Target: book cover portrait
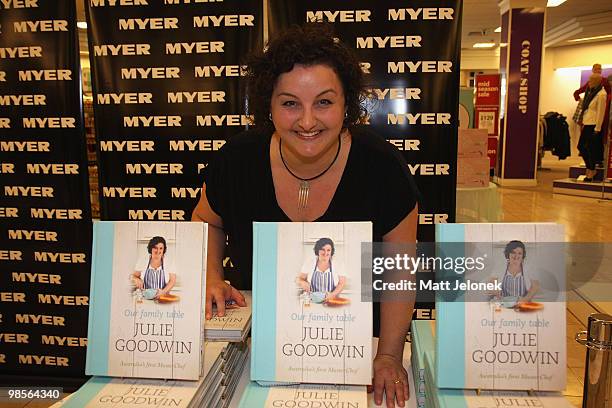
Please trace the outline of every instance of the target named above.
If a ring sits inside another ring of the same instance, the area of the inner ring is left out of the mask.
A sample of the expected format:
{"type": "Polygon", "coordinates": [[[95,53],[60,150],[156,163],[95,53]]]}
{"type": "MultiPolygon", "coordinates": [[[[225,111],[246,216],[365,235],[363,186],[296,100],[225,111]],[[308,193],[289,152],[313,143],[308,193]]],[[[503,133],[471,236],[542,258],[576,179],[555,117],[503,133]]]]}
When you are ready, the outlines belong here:
{"type": "Polygon", "coordinates": [[[263,381],[350,384],[369,384],[371,380],[371,348],[372,304],[362,300],[361,243],[371,241],[371,223],[342,223],[255,223],[253,343],[252,379],[263,381]]]}
{"type": "Polygon", "coordinates": [[[145,222],[103,222],[96,224],[91,299],[88,362],[88,374],[151,378],[186,379],[197,379],[200,373],[202,330],[201,316],[204,285],[206,246],[206,227],[201,223],[145,222]]]}
{"type": "Polygon", "coordinates": [[[454,300],[445,299],[438,293],[436,328],[438,339],[436,346],[437,384],[439,388],[470,388],[474,389],[560,391],[566,388],[566,340],[565,267],[563,246],[564,234],[562,225],[543,223],[499,224],[457,224],[439,227],[439,236],[443,242],[459,242],[464,251],[461,255],[467,259],[483,259],[483,265],[457,275],[462,284],[489,283],[494,284],[494,289],[476,291],[467,289],[454,291],[461,296],[454,300]]]}

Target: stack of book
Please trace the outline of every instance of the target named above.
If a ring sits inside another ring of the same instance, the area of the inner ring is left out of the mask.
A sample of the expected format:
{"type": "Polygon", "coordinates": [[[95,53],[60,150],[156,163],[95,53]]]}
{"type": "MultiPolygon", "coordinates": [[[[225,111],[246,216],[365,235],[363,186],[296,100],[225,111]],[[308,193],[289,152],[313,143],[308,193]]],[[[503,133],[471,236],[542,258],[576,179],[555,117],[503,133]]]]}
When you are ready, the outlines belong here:
{"type": "Polygon", "coordinates": [[[211,380],[209,387],[203,391],[203,398],[200,406],[207,407],[214,407],[223,408],[228,407],[236,389],[239,380],[248,360],[249,354],[249,348],[247,343],[207,342],[207,345],[211,347],[222,348],[220,356],[208,374],[211,380]]]}
{"type": "Polygon", "coordinates": [[[216,307],[213,311],[213,317],[209,320],[205,321],[205,340],[210,341],[244,342],[250,332],[251,324],[252,298],[250,290],[241,292],[245,297],[247,307],[240,307],[234,304],[226,304],[225,312],[225,316],[219,317],[216,312],[216,307]]]}
{"type": "Polygon", "coordinates": [[[365,386],[357,386],[322,384],[304,384],[289,386],[280,386],[264,387],[259,385],[255,382],[250,382],[247,386],[241,400],[239,407],[244,408],[301,407],[368,407],[368,399],[365,386]]]}
{"type": "Polygon", "coordinates": [[[437,317],[435,327],[425,322],[413,322],[412,328],[413,372],[424,384],[424,406],[428,408],[461,407],[489,408],[507,406],[571,407],[560,393],[566,386],[565,314],[563,241],[564,235],[562,226],[550,224],[448,224],[437,226],[436,234],[445,259],[461,260],[452,271],[436,272],[436,282],[453,281],[448,287],[456,288],[458,284],[467,285],[461,290],[438,289],[436,300],[437,317]],[[473,289],[481,283],[493,284],[491,290],[473,289]],[[472,267],[467,269],[468,259],[472,267]]]}
{"type": "Polygon", "coordinates": [[[202,377],[198,381],[162,380],[131,378],[118,378],[97,376],[93,377],[77,391],[61,402],[57,403],[54,407],[71,408],[105,407],[128,406],[149,407],[170,406],[179,408],[204,407],[227,407],[232,396],[236,385],[234,378],[239,378],[248,358],[248,348],[244,343],[206,342],[204,347],[205,357],[202,377]]]}
{"type": "MultiPolygon", "coordinates": [[[[355,386],[320,384],[306,384],[263,386],[254,381],[247,381],[251,377],[248,366],[243,373],[242,385],[236,392],[235,398],[240,397],[239,408],[273,408],[278,406],[305,407],[372,407],[379,407],[375,404],[373,393],[367,393],[366,386],[355,386]]],[[[415,384],[410,366],[411,358],[411,347],[404,347],[403,366],[408,370],[410,397],[405,404],[405,408],[417,408],[417,398],[415,394],[415,384]]],[[[378,339],[374,338],[372,342],[373,351],[377,350],[378,339]]],[[[382,406],[386,406],[386,401],[384,400],[382,406]]]]}
{"type": "Polygon", "coordinates": [[[434,361],[435,361],[435,352],[425,352],[424,357],[425,362],[426,400],[425,407],[430,408],[497,408],[505,406],[514,407],[566,408],[574,407],[559,393],[551,392],[506,391],[494,390],[480,391],[468,389],[442,389],[435,386],[436,373],[434,361]]]}
{"type": "Polygon", "coordinates": [[[433,331],[435,327],[435,321],[425,320],[413,320],[411,324],[411,355],[410,362],[415,385],[414,393],[416,394],[417,408],[424,408],[427,396],[426,392],[427,388],[425,370],[425,363],[424,356],[425,352],[433,352],[435,349],[435,345],[433,331]]]}
{"type": "MultiPolygon", "coordinates": [[[[123,406],[154,407],[164,406],[183,407],[227,407],[248,358],[249,348],[245,342],[204,341],[204,309],[207,237],[206,223],[172,222],[97,222],[94,227],[86,373],[93,376],[85,385],[60,404],[64,407],[109,407],[123,406]]],[[[239,333],[227,336],[239,341],[249,329],[227,330],[221,326],[220,333],[239,333]]],[[[243,320],[250,320],[250,311],[243,320]]],[[[223,336],[219,335],[214,339],[221,340],[223,336]]]]}
{"type": "Polygon", "coordinates": [[[372,304],[362,299],[361,248],[362,242],[371,242],[372,228],[371,223],[350,222],[346,223],[254,223],[252,360],[250,368],[250,381],[242,397],[240,406],[252,408],[281,406],[367,406],[366,386],[372,382],[372,304]]]}
{"type": "Polygon", "coordinates": [[[362,280],[361,265],[362,243],[371,242],[372,224],[367,222],[322,223],[254,223],[253,286],[253,325],[252,329],[253,357],[251,361],[251,379],[268,385],[283,383],[307,383],[345,385],[369,385],[372,378],[372,302],[362,300],[361,294],[362,280]]]}

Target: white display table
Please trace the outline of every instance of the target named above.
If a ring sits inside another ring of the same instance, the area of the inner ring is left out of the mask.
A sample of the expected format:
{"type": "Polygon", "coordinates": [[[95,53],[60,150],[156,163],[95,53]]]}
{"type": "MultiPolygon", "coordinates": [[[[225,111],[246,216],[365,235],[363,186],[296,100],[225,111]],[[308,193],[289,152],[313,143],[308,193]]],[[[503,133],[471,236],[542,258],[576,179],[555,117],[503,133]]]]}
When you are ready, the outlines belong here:
{"type": "Polygon", "coordinates": [[[499,193],[495,184],[490,182],[487,187],[465,188],[457,188],[456,193],[456,223],[492,222],[497,222],[501,220],[502,214],[499,197],[499,193]]]}

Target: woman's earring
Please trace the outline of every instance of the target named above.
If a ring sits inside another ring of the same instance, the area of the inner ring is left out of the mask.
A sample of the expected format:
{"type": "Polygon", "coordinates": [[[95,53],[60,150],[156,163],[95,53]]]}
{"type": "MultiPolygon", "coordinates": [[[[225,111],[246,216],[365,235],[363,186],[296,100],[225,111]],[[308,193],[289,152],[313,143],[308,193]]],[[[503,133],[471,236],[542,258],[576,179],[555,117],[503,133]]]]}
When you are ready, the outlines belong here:
{"type": "Polygon", "coordinates": [[[345,113],[344,118],[347,119],[348,119],[348,111],[345,111],[345,113]]]}
{"type": "Polygon", "coordinates": [[[270,111],[269,116],[269,121],[272,122],[272,115],[270,111]]]}

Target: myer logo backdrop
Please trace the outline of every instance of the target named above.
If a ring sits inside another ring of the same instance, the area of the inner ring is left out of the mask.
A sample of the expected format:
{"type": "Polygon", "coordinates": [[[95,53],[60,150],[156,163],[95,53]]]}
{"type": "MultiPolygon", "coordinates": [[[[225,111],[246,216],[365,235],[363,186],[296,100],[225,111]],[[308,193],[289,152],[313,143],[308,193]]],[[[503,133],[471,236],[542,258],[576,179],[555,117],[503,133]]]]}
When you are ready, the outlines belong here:
{"type": "Polygon", "coordinates": [[[91,222],[85,144],[82,120],[75,1],[10,0],[1,2],[0,19],[0,272],[0,381],[13,385],[20,375],[44,376],[46,386],[61,377],[82,377],[85,358],[91,241],[91,222]]]}
{"type": "Polygon", "coordinates": [[[90,54],[93,77],[94,109],[97,138],[99,142],[101,210],[101,218],[109,220],[189,220],[202,186],[202,172],[213,152],[219,149],[228,137],[244,129],[247,121],[239,90],[240,64],[243,56],[254,49],[263,47],[263,6],[261,1],[228,0],[217,2],[196,2],[173,0],[149,0],[118,2],[91,0],[86,5],[90,54]]]}

